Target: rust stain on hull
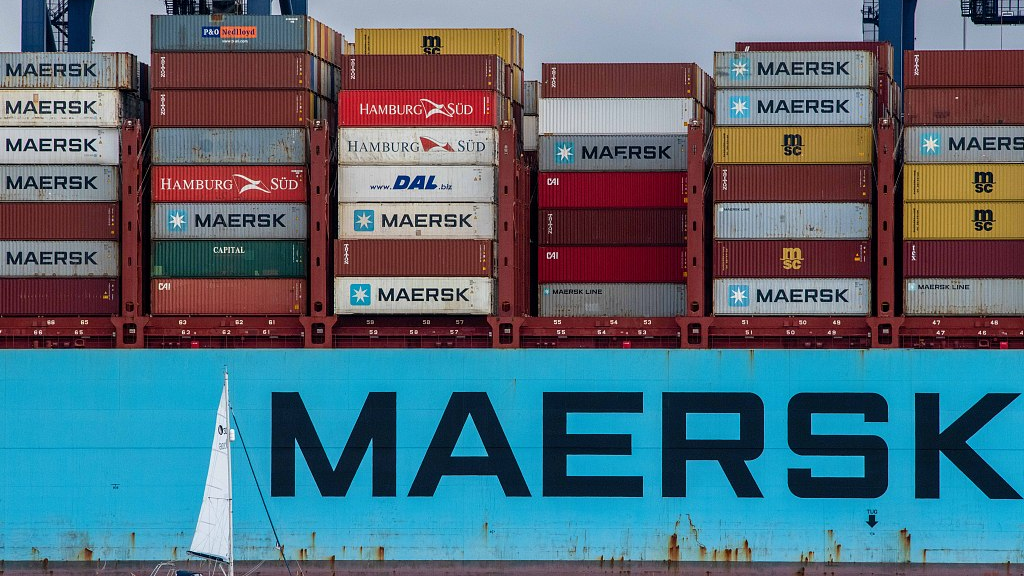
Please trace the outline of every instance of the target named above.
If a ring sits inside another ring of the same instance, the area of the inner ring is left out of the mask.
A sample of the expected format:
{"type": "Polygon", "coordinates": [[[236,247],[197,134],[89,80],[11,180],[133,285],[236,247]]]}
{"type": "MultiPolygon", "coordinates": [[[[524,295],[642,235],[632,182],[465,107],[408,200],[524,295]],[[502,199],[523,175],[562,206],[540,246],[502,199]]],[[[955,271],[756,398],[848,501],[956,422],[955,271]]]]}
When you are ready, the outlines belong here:
{"type": "Polygon", "coordinates": [[[911,547],[911,535],[906,528],[900,530],[899,535],[899,563],[910,563],[911,547]]]}
{"type": "Polygon", "coordinates": [[[674,533],[670,535],[668,545],[668,557],[669,561],[679,562],[680,558],[679,553],[678,539],[678,535],[674,533]]]}
{"type": "Polygon", "coordinates": [[[383,561],[385,558],[385,550],[383,546],[378,546],[376,550],[376,559],[379,561],[383,561]]]}
{"type": "Polygon", "coordinates": [[[78,560],[83,561],[89,562],[93,560],[93,550],[85,546],[78,555],[78,560]]]}

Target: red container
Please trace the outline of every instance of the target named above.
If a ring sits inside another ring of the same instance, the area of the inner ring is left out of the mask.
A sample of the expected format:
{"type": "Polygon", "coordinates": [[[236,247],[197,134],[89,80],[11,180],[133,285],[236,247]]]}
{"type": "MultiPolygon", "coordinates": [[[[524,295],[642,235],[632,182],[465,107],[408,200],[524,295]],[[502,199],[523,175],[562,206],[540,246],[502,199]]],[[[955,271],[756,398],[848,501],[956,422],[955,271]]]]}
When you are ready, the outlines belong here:
{"type": "Polygon", "coordinates": [[[686,205],[687,172],[560,172],[556,173],[540,172],[538,176],[538,205],[542,208],[642,208],[681,207],[686,205]]]}
{"type": "Polygon", "coordinates": [[[904,88],[969,86],[982,87],[1024,87],[1024,51],[1016,50],[939,50],[935,51],[904,51],[904,88]]]}
{"type": "Polygon", "coordinates": [[[494,265],[492,241],[488,240],[335,240],[334,275],[339,276],[380,276],[489,277],[493,275],[494,265]]]}
{"type": "Polygon", "coordinates": [[[169,89],[298,89],[314,90],[314,72],[310,69],[317,61],[311,54],[299,53],[213,52],[178,53],[170,52],[153,52],[152,57],[152,88],[156,90],[169,89]]]}
{"type": "Polygon", "coordinates": [[[743,240],[739,241],[715,241],[714,246],[714,276],[720,278],[732,277],[745,278],[869,278],[873,275],[870,253],[870,243],[866,241],[831,240],[813,241],[779,241],[743,240]]]}
{"type": "Polygon", "coordinates": [[[616,282],[639,283],[645,282],[668,283],[681,283],[685,281],[685,249],[681,247],[580,247],[552,246],[538,249],[537,283],[572,282],[616,282]]]}
{"type": "Polygon", "coordinates": [[[152,166],[151,179],[152,201],[159,202],[305,202],[308,196],[307,169],[303,166],[152,166]]]}
{"type": "Polygon", "coordinates": [[[151,313],[158,315],[299,315],[305,313],[306,281],[293,279],[222,280],[212,279],[160,279],[151,281],[151,313]]]}
{"type": "Polygon", "coordinates": [[[434,55],[427,59],[420,55],[351,55],[343,58],[341,90],[477,90],[496,91],[500,94],[507,95],[505,77],[506,66],[500,57],[493,55],[434,55]]]}
{"type": "Polygon", "coordinates": [[[115,240],[119,238],[120,227],[118,203],[66,202],[28,202],[26,203],[0,203],[0,239],[7,240],[115,240]]]}
{"type": "Polygon", "coordinates": [[[903,253],[903,269],[905,277],[936,277],[947,278],[951,277],[984,278],[1024,278],[1024,240],[939,240],[937,241],[905,241],[903,253]]]}
{"type": "Polygon", "coordinates": [[[496,127],[509,117],[509,101],[493,91],[469,90],[350,90],[339,93],[339,122],[341,126],[445,127],[496,127]]]}
{"type": "Polygon", "coordinates": [[[710,104],[713,100],[713,83],[710,77],[694,63],[546,63],[542,65],[541,92],[540,97],[547,98],[694,98],[702,104],[710,104]]]}
{"type": "Polygon", "coordinates": [[[891,76],[893,71],[895,54],[892,45],[887,42],[872,42],[843,41],[839,42],[735,42],[735,51],[821,51],[844,50],[866,50],[874,53],[879,63],[879,73],[883,76],[891,76]]]}
{"type": "Polygon", "coordinates": [[[714,202],[870,202],[873,179],[870,165],[719,165],[715,167],[715,183],[714,202]]]}
{"type": "Polygon", "coordinates": [[[921,88],[904,90],[905,125],[910,126],[917,125],[1024,125],[1024,88],[996,88],[953,87],[949,88],[921,88]]]}
{"type": "Polygon", "coordinates": [[[151,94],[151,122],[154,127],[305,127],[314,119],[327,120],[331,115],[327,106],[318,106],[315,101],[319,97],[307,90],[268,90],[264,91],[236,90],[153,90],[151,94]]]}
{"type": "Polygon", "coordinates": [[[537,221],[539,245],[685,245],[686,235],[686,210],[678,208],[660,209],[576,209],[540,210],[537,221]]]}
{"type": "Polygon", "coordinates": [[[12,316],[23,315],[117,315],[120,308],[120,299],[118,291],[118,280],[97,278],[67,278],[51,279],[0,279],[0,315],[12,316]]]}

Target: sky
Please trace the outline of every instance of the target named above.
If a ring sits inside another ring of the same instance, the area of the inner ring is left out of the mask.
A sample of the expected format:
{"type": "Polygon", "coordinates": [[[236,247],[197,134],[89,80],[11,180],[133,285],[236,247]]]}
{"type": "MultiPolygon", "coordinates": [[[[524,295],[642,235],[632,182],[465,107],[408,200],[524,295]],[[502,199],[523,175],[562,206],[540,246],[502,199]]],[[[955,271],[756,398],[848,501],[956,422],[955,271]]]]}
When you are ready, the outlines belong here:
{"type": "MultiPolygon", "coordinates": [[[[735,41],[782,40],[862,40],[860,8],[863,0],[561,0],[518,0],[512,3],[475,0],[308,0],[310,15],[351,37],[354,28],[397,27],[515,27],[525,35],[526,79],[538,79],[542,62],[696,62],[710,72],[715,51],[731,50],[735,41]]],[[[93,23],[94,51],[130,51],[149,62],[149,14],[164,14],[164,0],[96,0],[93,23]]],[[[918,49],[960,49],[964,42],[964,26],[957,0],[918,0],[916,41],[918,49]]],[[[982,27],[967,23],[966,44],[968,49],[1024,49],[1024,26],[982,27]]],[[[0,0],[0,51],[20,51],[21,0],[0,0]]]]}

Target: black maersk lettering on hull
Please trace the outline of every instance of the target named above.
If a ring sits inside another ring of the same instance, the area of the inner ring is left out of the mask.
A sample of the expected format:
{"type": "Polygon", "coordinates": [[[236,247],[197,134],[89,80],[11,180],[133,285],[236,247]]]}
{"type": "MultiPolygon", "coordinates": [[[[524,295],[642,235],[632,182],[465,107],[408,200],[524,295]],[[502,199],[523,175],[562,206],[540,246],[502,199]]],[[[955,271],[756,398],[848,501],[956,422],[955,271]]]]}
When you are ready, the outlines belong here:
{"type": "Polygon", "coordinates": [[[421,214],[381,214],[381,228],[472,228],[474,224],[470,221],[473,214],[421,214]]]}
{"type": "Polygon", "coordinates": [[[43,251],[13,252],[7,251],[6,256],[6,265],[98,265],[95,251],[43,251]]]}
{"type": "Polygon", "coordinates": [[[1018,136],[1016,137],[972,137],[948,138],[948,147],[950,151],[978,150],[983,151],[1024,151],[1024,136],[1018,136]]]}
{"type": "Polygon", "coordinates": [[[819,289],[789,289],[765,290],[757,289],[756,294],[756,302],[775,303],[779,302],[796,303],[808,303],[812,302],[821,303],[849,303],[847,297],[848,289],[836,289],[823,288],[819,289]]]}
{"type": "Polygon", "coordinates": [[[274,214],[261,214],[233,213],[232,214],[196,215],[194,225],[198,228],[220,227],[229,228],[287,228],[283,220],[286,214],[282,213],[274,214]]]}
{"type": "Polygon", "coordinates": [[[392,288],[386,289],[378,288],[378,301],[385,302],[468,302],[469,300],[466,294],[470,289],[466,288],[392,288]]]}
{"type": "Polygon", "coordinates": [[[850,114],[849,106],[849,100],[807,99],[773,100],[757,100],[757,112],[771,114],[850,114]]]}
{"type": "MultiPolygon", "coordinates": [[[[744,392],[665,392],[661,394],[661,497],[674,498],[687,496],[689,461],[717,462],[738,498],[764,498],[749,465],[764,453],[766,420],[764,401],[756,394],[744,392]],[[687,434],[687,417],[692,414],[739,415],[739,438],[724,440],[690,439],[687,434]]],[[[332,466],[305,404],[298,392],[273,392],[271,402],[271,497],[294,497],[296,493],[296,445],[300,450],[318,489],[323,497],[344,497],[372,444],[372,495],[377,498],[397,496],[397,438],[398,408],[396,392],[369,392],[336,465],[332,466]]],[[[799,498],[879,498],[889,490],[889,451],[885,438],[870,434],[813,434],[811,422],[832,415],[860,415],[868,424],[889,422],[887,399],[877,393],[797,393],[788,402],[786,423],[770,422],[785,427],[789,450],[797,456],[857,458],[863,465],[863,474],[851,476],[815,476],[812,468],[791,468],[774,472],[785,476],[789,491],[799,498]]],[[[613,476],[568,475],[569,456],[632,455],[631,434],[569,434],[569,414],[643,414],[644,392],[543,392],[542,429],[529,445],[542,445],[542,497],[644,497],[642,476],[623,474],[613,476]]],[[[487,392],[453,392],[441,417],[409,490],[409,497],[431,497],[445,476],[496,476],[506,497],[528,497],[532,494],[487,392]],[[453,454],[470,417],[487,455],[467,457],[453,454]]],[[[916,392],[914,423],[914,491],[916,499],[940,498],[940,454],[944,456],[990,499],[1021,499],[1021,495],[970,446],[967,442],[1020,395],[1016,393],[988,393],[943,430],[940,424],[940,394],[916,392]]],[[[337,446],[341,439],[331,437],[328,445],[337,446]]]]}
{"type": "Polygon", "coordinates": [[[68,64],[52,63],[30,64],[6,64],[5,69],[5,75],[11,77],[98,77],[95,71],[96,63],[72,63],[68,64]]]}
{"type": "Polygon", "coordinates": [[[28,101],[5,101],[5,112],[9,115],[52,115],[59,114],[82,115],[94,115],[98,114],[96,109],[97,101],[76,100],[68,101],[48,100],[28,101]]]}
{"type": "Polygon", "coordinates": [[[45,176],[6,177],[5,186],[8,190],[97,190],[96,182],[97,176],[45,176]]]}
{"type": "Polygon", "coordinates": [[[796,62],[781,62],[757,63],[757,75],[769,76],[850,76],[848,68],[850,61],[828,61],[822,62],[816,61],[800,61],[796,62]]]}
{"type": "Polygon", "coordinates": [[[585,160],[604,159],[643,159],[647,160],[672,159],[671,152],[671,146],[656,146],[652,145],[642,146],[629,145],[631,146],[581,146],[582,152],[581,158],[585,160]]]}
{"type": "Polygon", "coordinates": [[[62,138],[14,139],[6,138],[6,152],[98,152],[95,146],[98,138],[72,138],[66,139],[62,138]]]}

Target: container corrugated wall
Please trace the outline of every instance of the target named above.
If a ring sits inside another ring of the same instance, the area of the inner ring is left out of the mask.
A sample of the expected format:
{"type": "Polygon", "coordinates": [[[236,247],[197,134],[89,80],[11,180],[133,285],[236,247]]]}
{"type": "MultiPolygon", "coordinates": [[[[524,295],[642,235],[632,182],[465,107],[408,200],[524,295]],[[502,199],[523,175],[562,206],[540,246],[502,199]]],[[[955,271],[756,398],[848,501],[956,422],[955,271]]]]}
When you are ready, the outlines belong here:
{"type": "Polygon", "coordinates": [[[819,278],[815,279],[788,279],[729,278],[714,280],[713,293],[715,315],[868,315],[870,308],[870,281],[866,279],[819,278]]]}
{"type": "Polygon", "coordinates": [[[155,279],[151,281],[151,307],[154,314],[173,315],[299,315],[306,311],[306,279],[205,279],[155,279]]]}
{"type": "Polygon", "coordinates": [[[339,174],[338,200],[345,202],[494,202],[496,191],[496,170],[491,167],[461,166],[346,166],[339,174]]]}
{"type": "Polygon", "coordinates": [[[339,161],[341,165],[497,165],[497,130],[486,128],[341,128],[338,139],[339,161]]]}
{"type": "Polygon", "coordinates": [[[150,171],[151,193],[153,202],[306,202],[308,195],[307,168],[303,166],[153,166],[150,171]]]}
{"type": "Polygon", "coordinates": [[[718,165],[714,167],[715,186],[714,197],[716,202],[755,202],[778,201],[807,202],[868,202],[872,199],[873,179],[873,167],[865,164],[827,165],[777,165],[738,164],[734,165],[718,165]]]}
{"type": "Polygon", "coordinates": [[[909,315],[929,315],[944,316],[949,315],[978,316],[1009,315],[1018,316],[1024,314],[1024,279],[974,278],[915,278],[905,280],[904,303],[905,313],[909,315]]]}
{"type": "Polygon", "coordinates": [[[95,315],[110,316],[117,315],[120,310],[120,296],[118,290],[119,281],[115,279],[97,278],[62,278],[58,279],[22,278],[1,278],[0,283],[0,315],[95,315]]]}
{"type": "Polygon", "coordinates": [[[687,167],[686,136],[645,135],[596,136],[580,135],[559,135],[555,136],[541,136],[539,140],[538,158],[540,170],[553,172],[570,171],[611,172],[656,171],[685,171],[687,167]]]}
{"type": "Polygon", "coordinates": [[[870,89],[724,89],[716,92],[716,125],[751,126],[775,125],[790,126],[872,126],[875,117],[874,94],[870,89]]]}
{"type": "Polygon", "coordinates": [[[908,163],[1024,163],[1024,126],[918,126],[907,128],[904,133],[904,160],[908,163]]]}
{"type": "Polygon", "coordinates": [[[523,147],[525,151],[537,151],[539,147],[539,118],[535,115],[527,115],[523,117],[523,147]]]}
{"type": "Polygon", "coordinates": [[[709,76],[694,63],[543,63],[541,77],[543,98],[692,98],[703,104],[710,104],[712,87],[709,76]]]}
{"type": "Polygon", "coordinates": [[[42,164],[49,165],[72,164],[107,165],[116,166],[120,161],[120,130],[116,128],[24,128],[0,127],[0,140],[4,144],[0,151],[0,164],[42,164]]]}
{"type": "Polygon", "coordinates": [[[156,241],[151,243],[151,271],[154,278],[166,277],[189,278],[303,278],[306,273],[307,243],[303,241],[264,241],[260,240],[240,241],[219,240],[215,241],[156,241]]]}
{"type": "Polygon", "coordinates": [[[540,317],[606,317],[610,316],[641,317],[668,317],[684,315],[686,308],[686,285],[665,283],[632,284],[628,283],[560,283],[556,284],[540,284],[538,291],[538,304],[540,317]]]}
{"type": "Polygon", "coordinates": [[[872,274],[872,263],[870,255],[870,242],[853,240],[806,241],[789,239],[772,241],[756,240],[716,241],[713,247],[714,277],[723,277],[859,278],[870,278],[872,274]]]}
{"type": "Polygon", "coordinates": [[[155,239],[302,239],[308,235],[308,211],[305,204],[253,203],[162,203],[152,205],[151,235],[155,239]]]}
{"type": "Polygon", "coordinates": [[[355,54],[421,55],[472,54],[495,54],[507,63],[523,69],[524,65],[523,35],[511,28],[489,29],[485,28],[475,29],[441,28],[382,29],[356,28],[355,33],[355,54]]]}
{"type": "Polygon", "coordinates": [[[873,89],[878,79],[877,61],[872,53],[867,51],[790,51],[786,52],[716,52],[714,70],[715,85],[719,88],[748,87],[856,87],[873,89]]]}
{"type": "Polygon", "coordinates": [[[500,57],[486,54],[440,54],[428,59],[424,58],[411,59],[403,55],[354,55],[344,57],[341,64],[342,74],[341,90],[490,90],[506,96],[510,95],[505,80],[505,63],[500,57]]]}
{"type": "Polygon", "coordinates": [[[1013,201],[1024,200],[1024,165],[1016,164],[905,164],[903,172],[903,191],[905,201],[1013,201]]]}
{"type": "Polygon", "coordinates": [[[67,203],[37,202],[7,203],[0,205],[0,239],[12,240],[118,240],[121,226],[119,205],[115,203],[81,202],[67,203]]]}
{"type": "Polygon", "coordinates": [[[233,128],[201,129],[197,128],[156,128],[151,131],[151,147],[152,161],[155,165],[208,164],[269,164],[274,165],[305,164],[307,160],[307,139],[302,129],[292,128],[259,129],[233,128]]]}
{"type": "Polygon", "coordinates": [[[466,277],[345,277],[335,279],[335,313],[340,314],[492,314],[494,309],[494,281],[488,278],[466,277]]]}
{"type": "Polygon", "coordinates": [[[719,127],[714,132],[714,163],[720,164],[872,164],[874,146],[873,129],[869,127],[820,127],[788,126],[784,127],[719,127]]]}
{"type": "Polygon", "coordinates": [[[495,222],[496,213],[494,204],[476,203],[350,203],[339,205],[339,238],[346,239],[372,238],[377,239],[421,238],[448,239],[494,239],[496,235],[495,222]]]}
{"type": "Polygon", "coordinates": [[[152,92],[153,109],[151,120],[153,127],[223,127],[228,128],[240,126],[253,127],[303,127],[315,120],[329,120],[329,106],[316,104],[321,97],[307,90],[193,90],[174,89],[170,90],[156,90],[152,92]]]}
{"type": "Polygon", "coordinates": [[[635,283],[680,283],[685,281],[686,258],[684,247],[642,246],[545,246],[538,249],[538,266],[537,277],[539,283],[607,283],[612,282],[635,283]]]}
{"type": "Polygon", "coordinates": [[[936,239],[1024,239],[1024,203],[1012,202],[973,202],[915,203],[904,204],[904,238],[913,240],[936,239]]]}
{"type": "Polygon", "coordinates": [[[39,89],[43,88],[64,89],[99,89],[138,90],[140,86],[140,71],[137,57],[131,54],[121,53],[45,52],[40,53],[18,52],[0,53],[0,85],[9,89],[39,89]]]}
{"type": "Polygon", "coordinates": [[[543,172],[538,175],[538,204],[540,208],[668,208],[685,206],[687,178],[687,172],[543,172]]]}
{"type": "Polygon", "coordinates": [[[569,134],[582,135],[685,134],[690,120],[697,118],[695,100],[691,98],[542,98],[539,102],[539,134],[569,134]]]}
{"type": "Polygon", "coordinates": [[[489,277],[494,275],[494,256],[493,241],[486,240],[336,240],[334,247],[334,273],[338,276],[401,276],[468,277],[472,276],[489,277]]]}
{"type": "Polygon", "coordinates": [[[541,209],[537,216],[538,242],[542,245],[684,245],[686,240],[686,210],[679,208],[624,208],[620,209],[541,209]]]}
{"type": "Polygon", "coordinates": [[[967,277],[1024,278],[1024,240],[929,240],[924,241],[907,241],[903,243],[903,269],[905,277],[967,277]]]}
{"type": "Polygon", "coordinates": [[[313,90],[324,96],[335,98],[338,86],[334,86],[331,79],[322,77],[317,69],[320,63],[314,56],[301,52],[259,53],[176,52],[153,52],[152,57],[153,79],[153,90],[171,89],[186,87],[191,90],[202,89],[221,89],[228,87],[235,89],[257,89],[261,91],[276,89],[292,90],[301,89],[313,90]]]}
{"type": "Polygon", "coordinates": [[[142,105],[137,96],[115,90],[0,90],[0,125],[13,126],[119,128],[123,119],[142,117],[142,105]]]}
{"type": "Polygon", "coordinates": [[[1000,86],[1019,87],[1024,86],[1024,63],[1021,59],[1019,50],[987,50],[982,52],[961,50],[933,50],[917,51],[909,50],[904,52],[904,82],[906,88],[964,86],[989,87],[1000,86]]]}
{"type": "Polygon", "coordinates": [[[717,203],[714,209],[715,238],[722,239],[861,239],[870,237],[872,223],[870,205],[862,203],[717,203]]]}
{"type": "Polygon", "coordinates": [[[1024,125],[1024,88],[994,88],[954,87],[952,88],[925,88],[909,89],[904,92],[905,121],[906,125],[1024,125]]]}
{"type": "Polygon", "coordinates": [[[0,202],[115,202],[119,196],[119,170],[116,166],[34,165],[0,165],[0,202]]]}
{"type": "Polygon", "coordinates": [[[510,119],[510,105],[508,100],[492,91],[468,90],[347,90],[339,93],[339,125],[349,127],[379,126],[386,127],[499,127],[505,121],[510,119]]]}
{"type": "Polygon", "coordinates": [[[119,272],[119,250],[118,243],[111,241],[0,241],[0,277],[42,277],[46,276],[61,277],[117,277],[119,272]]]}
{"type": "Polygon", "coordinates": [[[316,36],[310,28],[318,23],[304,16],[217,15],[197,15],[151,16],[151,48],[153,52],[309,52],[329,60],[334,60],[334,54],[328,54],[321,50],[316,36]]]}

